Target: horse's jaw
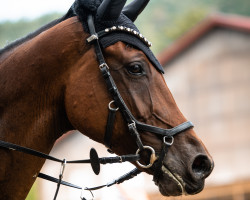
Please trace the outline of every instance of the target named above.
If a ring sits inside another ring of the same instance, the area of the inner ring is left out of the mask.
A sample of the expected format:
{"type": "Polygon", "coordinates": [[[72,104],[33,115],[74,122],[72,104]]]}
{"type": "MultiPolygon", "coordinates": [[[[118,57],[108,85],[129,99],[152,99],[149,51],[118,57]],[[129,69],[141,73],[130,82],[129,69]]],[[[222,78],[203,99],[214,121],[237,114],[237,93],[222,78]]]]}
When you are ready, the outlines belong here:
{"type": "Polygon", "coordinates": [[[173,174],[168,168],[163,165],[162,164],[162,168],[161,168],[163,176],[163,180],[162,178],[158,183],[159,191],[160,191],[162,195],[167,196],[177,196],[182,195],[186,193],[184,188],[185,184],[180,176],[176,174],[173,174]]]}

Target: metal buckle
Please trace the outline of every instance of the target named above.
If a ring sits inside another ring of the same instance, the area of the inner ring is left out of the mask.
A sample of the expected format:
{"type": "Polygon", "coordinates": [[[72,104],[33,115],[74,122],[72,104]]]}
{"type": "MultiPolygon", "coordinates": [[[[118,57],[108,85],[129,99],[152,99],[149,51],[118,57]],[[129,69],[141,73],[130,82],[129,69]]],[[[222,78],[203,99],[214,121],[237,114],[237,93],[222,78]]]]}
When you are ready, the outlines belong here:
{"type": "Polygon", "coordinates": [[[129,130],[131,128],[136,128],[136,124],[135,121],[132,120],[132,123],[128,123],[129,130]]]}
{"type": "Polygon", "coordinates": [[[97,34],[95,34],[91,35],[91,36],[87,38],[87,42],[89,43],[95,40],[98,40],[99,39],[97,34]]]}
{"type": "Polygon", "coordinates": [[[119,110],[119,107],[115,108],[113,108],[111,107],[112,103],[116,102],[113,100],[108,104],[108,106],[109,110],[114,111],[115,111],[115,112],[119,110]]]}
{"type": "Polygon", "coordinates": [[[122,157],[120,155],[119,157],[119,162],[122,163],[123,161],[122,157]]]}
{"type": "MultiPolygon", "coordinates": [[[[143,149],[147,149],[151,151],[150,162],[148,165],[144,165],[142,164],[138,161],[135,162],[142,168],[150,168],[154,163],[157,159],[155,152],[153,148],[149,146],[143,146],[143,149]]],[[[139,148],[136,152],[136,155],[139,155],[140,150],[139,148]]]]}
{"type": "Polygon", "coordinates": [[[172,136],[166,136],[162,138],[164,139],[163,140],[164,144],[165,144],[169,146],[171,146],[172,145],[174,141],[174,137],[172,136]],[[167,139],[171,139],[171,141],[167,141],[167,139]]]}
{"type": "Polygon", "coordinates": [[[108,69],[109,69],[108,65],[105,63],[103,63],[99,65],[100,70],[101,69],[105,67],[108,69]]]}

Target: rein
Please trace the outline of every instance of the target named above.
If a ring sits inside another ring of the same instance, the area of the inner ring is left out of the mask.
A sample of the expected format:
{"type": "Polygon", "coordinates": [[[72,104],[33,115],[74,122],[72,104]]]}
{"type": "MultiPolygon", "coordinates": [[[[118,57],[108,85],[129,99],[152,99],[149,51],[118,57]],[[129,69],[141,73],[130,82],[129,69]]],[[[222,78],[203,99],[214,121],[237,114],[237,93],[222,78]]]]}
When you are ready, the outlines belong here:
{"type": "MultiPolygon", "coordinates": [[[[61,163],[61,167],[59,177],[58,179],[54,177],[41,173],[35,176],[52,182],[57,183],[57,186],[55,194],[53,200],[56,200],[59,191],[60,185],[63,185],[77,189],[85,190],[90,191],[92,195],[93,195],[91,191],[100,189],[104,187],[109,187],[115,184],[119,184],[134,177],[140,173],[142,172],[140,170],[136,168],[118,178],[103,185],[95,187],[90,187],[92,188],[86,187],[84,188],[68,182],[62,180],[66,164],[91,164],[92,169],[96,175],[98,175],[100,171],[100,164],[107,164],[120,163],[128,161],[132,162],[140,159],[140,155],[127,155],[112,157],[107,157],[99,158],[97,153],[95,149],[91,147],[90,154],[90,159],[81,160],[77,160],[67,161],[64,158],[63,160],[26,147],[24,147],[11,143],[3,141],[0,140],[0,147],[2,147],[10,150],[22,152],[27,154],[57,162],[61,163]]],[[[87,200],[83,197],[81,197],[82,200],[87,200]]]]}
{"type": "MultiPolygon", "coordinates": [[[[142,172],[136,168],[128,173],[104,185],[90,188],[83,188],[62,180],[64,171],[66,164],[81,163],[87,163],[91,164],[93,170],[96,175],[98,175],[100,171],[100,164],[115,163],[119,163],[127,161],[135,162],[142,168],[148,168],[153,167],[154,171],[154,181],[158,182],[162,172],[161,168],[163,164],[163,160],[169,147],[173,144],[175,135],[193,127],[193,125],[190,120],[170,129],[165,129],[140,122],[135,118],[128,108],[120,94],[116,85],[110,73],[109,68],[105,61],[98,39],[108,34],[113,31],[117,31],[117,27],[113,27],[96,33],[93,16],[89,14],[87,21],[91,37],[87,38],[87,42],[94,45],[95,51],[99,65],[100,71],[106,83],[107,88],[113,99],[108,105],[109,111],[104,139],[104,143],[110,153],[112,152],[111,147],[112,148],[111,142],[112,134],[116,113],[119,110],[128,126],[129,133],[134,137],[138,148],[135,154],[129,155],[125,155],[114,157],[109,157],[99,158],[97,153],[93,147],[90,151],[90,159],[69,161],[59,159],[49,155],[39,152],[38,151],[0,140],[0,146],[7,149],[19,151],[28,154],[61,163],[61,169],[58,179],[42,173],[40,173],[36,176],[56,183],[57,183],[57,188],[53,199],[56,200],[60,185],[64,185],[78,189],[90,191],[100,189],[104,187],[109,187],[115,184],[119,184],[134,177],[142,172]],[[144,146],[141,140],[139,132],[149,132],[161,136],[163,141],[163,146],[159,156],[156,156],[155,151],[151,146],[144,146]],[[149,163],[145,165],[139,162],[140,160],[140,153],[148,149],[151,153],[149,163]]],[[[142,41],[150,46],[150,42],[145,39],[141,34],[134,32],[134,30],[123,27],[118,27],[118,31],[124,31],[133,35],[137,35],[142,41]]],[[[86,200],[83,196],[81,199],[86,200]]]]}

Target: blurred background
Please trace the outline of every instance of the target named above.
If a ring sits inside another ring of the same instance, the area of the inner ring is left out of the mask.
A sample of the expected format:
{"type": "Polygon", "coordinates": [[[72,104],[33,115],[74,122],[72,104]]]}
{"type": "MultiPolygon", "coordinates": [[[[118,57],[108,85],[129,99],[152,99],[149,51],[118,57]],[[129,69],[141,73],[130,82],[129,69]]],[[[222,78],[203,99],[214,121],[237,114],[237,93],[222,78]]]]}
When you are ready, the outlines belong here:
{"type": "MultiPolygon", "coordinates": [[[[165,79],[180,109],[188,119],[195,124],[195,131],[205,144],[215,161],[215,167],[213,172],[207,180],[205,189],[200,194],[189,197],[162,197],[159,193],[157,187],[153,184],[151,176],[143,174],[124,184],[106,188],[94,193],[96,199],[142,200],[181,199],[220,200],[250,200],[250,61],[250,0],[190,0],[186,1],[166,0],[151,1],[145,11],[141,14],[136,23],[140,30],[153,44],[152,49],[165,69],[165,79]]],[[[0,0],[0,48],[14,40],[21,37],[67,12],[73,1],[69,0],[59,1],[38,0],[34,1],[28,0],[10,0],[6,1],[0,0]]],[[[72,165],[66,167],[64,180],[85,187],[89,187],[104,184],[134,168],[130,163],[102,166],[101,172],[99,176],[94,175],[89,165],[72,165]]],[[[69,160],[88,158],[89,150],[92,146],[96,148],[100,157],[108,155],[105,148],[101,145],[94,142],[77,132],[71,132],[58,140],[51,152],[52,155],[69,160]]],[[[32,200],[52,199],[57,185],[43,180],[37,180],[34,185],[27,199],[32,200]]],[[[62,200],[73,199],[79,199],[81,191],[62,186],[59,193],[58,199],[62,200]]],[[[47,161],[41,172],[57,177],[60,170],[60,165],[47,161]]],[[[91,195],[88,193],[83,193],[86,197],[91,195]]]]}

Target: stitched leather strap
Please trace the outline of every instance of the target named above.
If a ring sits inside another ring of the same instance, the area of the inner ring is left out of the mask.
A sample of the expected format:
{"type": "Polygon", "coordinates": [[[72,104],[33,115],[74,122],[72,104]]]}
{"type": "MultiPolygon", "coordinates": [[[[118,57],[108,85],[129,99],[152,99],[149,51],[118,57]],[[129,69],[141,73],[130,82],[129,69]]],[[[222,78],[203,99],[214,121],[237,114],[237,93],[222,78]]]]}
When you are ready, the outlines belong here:
{"type": "Polygon", "coordinates": [[[194,127],[192,123],[193,122],[187,121],[177,126],[170,129],[165,129],[146,124],[137,121],[134,123],[136,123],[138,130],[145,131],[146,131],[160,135],[165,136],[173,136],[179,133],[194,127]]]}
{"type": "MultiPolygon", "coordinates": [[[[53,177],[42,173],[39,173],[37,177],[47,180],[52,182],[57,183],[59,182],[59,179],[53,177]]],[[[66,186],[78,189],[82,189],[82,187],[75,185],[65,181],[61,181],[61,184],[66,186]]]]}
{"type": "Polygon", "coordinates": [[[29,148],[20,146],[15,144],[3,141],[0,140],[0,147],[7,148],[7,149],[14,150],[28,154],[38,157],[43,158],[57,162],[63,163],[64,161],[60,159],[54,157],[40,152],[29,148]]]}
{"type": "Polygon", "coordinates": [[[109,187],[115,184],[119,184],[124,182],[125,181],[129,180],[141,173],[142,172],[138,169],[136,168],[131,171],[125,174],[117,179],[114,180],[104,185],[99,186],[90,188],[85,188],[85,190],[96,190],[100,189],[104,187],[109,187]]]}
{"type": "Polygon", "coordinates": [[[92,40],[95,47],[95,52],[97,57],[97,61],[98,61],[100,65],[106,62],[105,61],[105,60],[103,56],[102,51],[99,50],[101,49],[99,43],[100,42],[94,42],[98,40],[98,37],[96,33],[94,24],[94,20],[92,15],[89,15],[87,19],[89,31],[90,31],[91,37],[92,37],[94,38],[90,41],[86,41],[88,42],[92,42],[92,40]]]}
{"type": "Polygon", "coordinates": [[[168,150],[168,146],[164,144],[163,145],[163,146],[158,159],[156,163],[154,164],[154,168],[153,181],[156,183],[158,183],[159,179],[162,174],[161,166],[162,168],[164,158],[168,150]]]}
{"type": "MultiPolygon", "coordinates": [[[[63,185],[77,189],[92,190],[96,190],[100,189],[104,187],[109,187],[115,184],[119,184],[125,182],[123,181],[129,180],[141,173],[142,172],[138,169],[136,168],[118,178],[106,184],[100,186],[88,188],[89,187],[83,188],[81,187],[70,183],[65,181],[61,181],[62,186],[63,185]]],[[[37,177],[50,181],[55,183],[59,183],[59,179],[53,177],[42,173],[39,173],[37,177]]]]}
{"type": "Polygon", "coordinates": [[[116,110],[109,110],[108,118],[106,128],[104,139],[104,144],[107,148],[111,150],[111,142],[112,134],[114,126],[115,118],[116,114],[116,110]]]}

